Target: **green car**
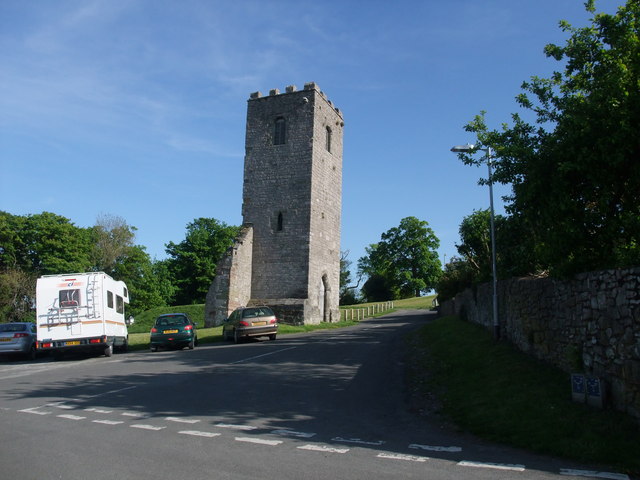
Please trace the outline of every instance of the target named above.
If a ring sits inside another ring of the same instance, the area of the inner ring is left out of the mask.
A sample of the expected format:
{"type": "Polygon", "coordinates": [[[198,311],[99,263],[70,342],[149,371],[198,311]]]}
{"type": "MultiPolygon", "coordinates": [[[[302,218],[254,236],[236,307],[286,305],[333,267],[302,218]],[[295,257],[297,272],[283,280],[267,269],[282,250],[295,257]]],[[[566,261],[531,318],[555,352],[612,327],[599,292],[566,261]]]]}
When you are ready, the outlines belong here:
{"type": "Polygon", "coordinates": [[[188,347],[192,350],[198,343],[196,325],[187,314],[181,313],[163,314],[156,318],[154,325],[150,333],[150,343],[151,351],[157,351],[159,347],[181,348],[188,347]]]}

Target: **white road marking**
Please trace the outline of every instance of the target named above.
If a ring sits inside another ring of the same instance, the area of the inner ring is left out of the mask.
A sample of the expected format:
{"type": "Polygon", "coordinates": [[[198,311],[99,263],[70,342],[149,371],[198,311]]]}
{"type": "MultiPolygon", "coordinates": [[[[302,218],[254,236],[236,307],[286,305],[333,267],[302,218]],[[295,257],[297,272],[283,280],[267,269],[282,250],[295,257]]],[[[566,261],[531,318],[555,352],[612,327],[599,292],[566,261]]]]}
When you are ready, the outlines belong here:
{"type": "Polygon", "coordinates": [[[85,408],[84,410],[88,412],[92,412],[96,413],[107,414],[112,413],[112,410],[108,410],[94,407],[90,408],[85,408]]]}
{"type": "Polygon", "coordinates": [[[461,466],[477,468],[484,468],[501,470],[518,471],[520,472],[526,469],[524,465],[514,464],[486,463],[488,462],[462,461],[457,464],[461,466]]]}
{"type": "Polygon", "coordinates": [[[379,453],[376,457],[395,460],[399,460],[417,462],[425,462],[429,459],[427,457],[423,457],[408,455],[401,454],[383,453],[379,453]]]}
{"type": "Polygon", "coordinates": [[[221,428],[225,428],[241,430],[249,431],[250,430],[255,430],[257,427],[246,425],[238,425],[222,423],[217,423],[219,424],[215,424],[215,426],[221,428]]]}
{"type": "Polygon", "coordinates": [[[371,446],[378,446],[382,445],[386,442],[382,440],[374,441],[365,441],[358,438],[350,438],[348,439],[340,437],[334,437],[336,438],[332,438],[332,441],[344,443],[350,443],[366,445],[371,446]]]}
{"type": "Polygon", "coordinates": [[[416,444],[411,444],[407,447],[411,449],[416,449],[429,451],[444,452],[461,452],[463,448],[455,446],[446,447],[440,446],[435,446],[416,444]]]}
{"type": "Polygon", "coordinates": [[[148,430],[157,431],[167,428],[163,426],[156,426],[145,424],[134,424],[129,426],[132,428],[135,428],[148,430]]]}
{"type": "Polygon", "coordinates": [[[57,417],[76,421],[86,419],[86,417],[68,414],[60,414],[62,415],[57,415],[57,417]]]}
{"type": "Polygon", "coordinates": [[[128,390],[133,389],[138,387],[134,385],[134,386],[125,387],[123,388],[109,391],[93,395],[84,395],[81,397],[86,398],[95,398],[115,393],[117,393],[128,390]]]}
{"type": "Polygon", "coordinates": [[[35,407],[31,408],[19,410],[18,411],[18,412],[35,414],[38,415],[47,415],[51,413],[52,412],[37,410],[42,407],[35,407]]]}
{"type": "Polygon", "coordinates": [[[314,445],[310,444],[306,445],[297,447],[298,449],[314,451],[330,453],[338,453],[343,454],[348,452],[350,450],[347,448],[337,448],[320,445],[314,445]]]}
{"type": "Polygon", "coordinates": [[[614,473],[610,472],[602,472],[582,470],[568,469],[561,469],[560,472],[561,475],[574,476],[581,476],[588,477],[601,478],[615,480],[629,480],[629,476],[625,474],[614,473]]]}
{"type": "Polygon", "coordinates": [[[71,410],[75,408],[74,406],[63,404],[52,404],[52,406],[54,406],[60,409],[62,409],[71,410]]]}
{"type": "Polygon", "coordinates": [[[300,432],[283,429],[281,430],[274,430],[270,432],[273,434],[284,436],[290,436],[300,438],[310,438],[316,435],[316,433],[312,433],[300,432]]]}
{"type": "Polygon", "coordinates": [[[192,424],[200,422],[200,420],[198,419],[192,419],[177,417],[166,417],[165,420],[174,422],[192,424]]]}
{"type": "Polygon", "coordinates": [[[230,363],[232,364],[236,364],[245,362],[260,358],[267,356],[273,355],[279,353],[297,348],[298,347],[291,347],[283,349],[282,349],[275,351],[252,357],[251,357],[233,362],[230,363]]]}
{"type": "Polygon", "coordinates": [[[124,423],[123,421],[118,421],[103,419],[97,419],[99,420],[94,420],[91,422],[96,423],[108,425],[116,425],[124,423]]]}
{"type": "Polygon", "coordinates": [[[144,413],[138,412],[122,412],[121,415],[123,416],[139,418],[146,418],[148,415],[144,413]]]}
{"type": "Polygon", "coordinates": [[[209,432],[201,431],[190,430],[186,430],[184,431],[180,431],[177,433],[181,434],[194,436],[209,437],[209,438],[214,437],[220,436],[222,434],[218,433],[209,432]]]}
{"type": "Polygon", "coordinates": [[[253,443],[258,444],[266,445],[275,446],[282,444],[283,442],[279,440],[268,440],[259,438],[243,437],[235,437],[235,440],[239,442],[253,443]]]}

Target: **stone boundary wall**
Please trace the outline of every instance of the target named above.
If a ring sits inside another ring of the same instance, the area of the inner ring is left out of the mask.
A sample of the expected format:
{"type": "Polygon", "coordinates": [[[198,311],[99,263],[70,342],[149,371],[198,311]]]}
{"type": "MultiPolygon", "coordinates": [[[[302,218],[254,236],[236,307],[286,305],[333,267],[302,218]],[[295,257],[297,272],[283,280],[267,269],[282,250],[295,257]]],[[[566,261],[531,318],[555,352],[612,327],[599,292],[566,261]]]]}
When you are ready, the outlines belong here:
{"type": "MultiPolygon", "coordinates": [[[[580,274],[569,280],[546,278],[516,278],[498,282],[498,313],[502,337],[508,340],[524,352],[544,361],[552,363],[567,372],[584,373],[602,378],[606,385],[610,403],[614,408],[626,412],[640,421],[640,267],[610,270],[580,274]]],[[[467,290],[440,305],[440,315],[456,315],[492,330],[492,288],[490,282],[467,290]]],[[[566,392],[570,392],[568,376],[566,392]]]]}

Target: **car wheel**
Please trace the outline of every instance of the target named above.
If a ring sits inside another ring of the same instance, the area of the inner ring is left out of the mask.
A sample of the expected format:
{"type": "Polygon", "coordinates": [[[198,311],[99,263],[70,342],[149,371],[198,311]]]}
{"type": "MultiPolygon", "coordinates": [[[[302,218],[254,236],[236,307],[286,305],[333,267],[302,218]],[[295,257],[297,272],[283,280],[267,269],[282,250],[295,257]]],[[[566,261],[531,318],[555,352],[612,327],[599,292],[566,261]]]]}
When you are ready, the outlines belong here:
{"type": "Polygon", "coordinates": [[[240,339],[240,337],[238,333],[237,329],[234,329],[233,338],[234,343],[237,344],[239,343],[240,339]]]}
{"type": "Polygon", "coordinates": [[[276,334],[271,334],[268,336],[269,340],[273,341],[276,340],[276,334]]]}
{"type": "Polygon", "coordinates": [[[193,339],[189,342],[188,347],[191,350],[193,350],[195,346],[195,339],[193,339]]]}
{"type": "Polygon", "coordinates": [[[156,346],[151,346],[150,348],[151,352],[156,352],[158,351],[158,347],[156,346]]]}
{"type": "Polygon", "coordinates": [[[111,357],[113,354],[113,344],[109,344],[104,348],[104,352],[103,352],[105,357],[111,357]]]}
{"type": "Polygon", "coordinates": [[[30,349],[28,353],[26,355],[27,360],[28,360],[32,361],[36,359],[36,348],[35,344],[33,344],[30,349]]]}

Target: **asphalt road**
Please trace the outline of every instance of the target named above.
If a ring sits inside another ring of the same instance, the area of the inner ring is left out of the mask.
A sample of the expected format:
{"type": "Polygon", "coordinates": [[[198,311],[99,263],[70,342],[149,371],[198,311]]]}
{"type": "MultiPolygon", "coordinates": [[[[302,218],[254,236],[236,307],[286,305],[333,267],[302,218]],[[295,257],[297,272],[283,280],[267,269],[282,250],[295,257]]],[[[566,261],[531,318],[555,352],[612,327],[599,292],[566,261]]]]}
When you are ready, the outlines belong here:
{"type": "Polygon", "coordinates": [[[408,411],[404,386],[404,336],[433,317],[424,311],[404,311],[339,330],[282,336],[275,341],[251,341],[241,344],[210,344],[183,351],[139,352],[92,358],[72,358],[56,362],[46,357],[35,362],[0,360],[0,479],[174,479],[381,479],[396,478],[445,479],[527,479],[566,478],[565,474],[586,475],[590,469],[562,461],[483,442],[471,436],[452,431],[434,419],[419,417],[408,411]]]}

